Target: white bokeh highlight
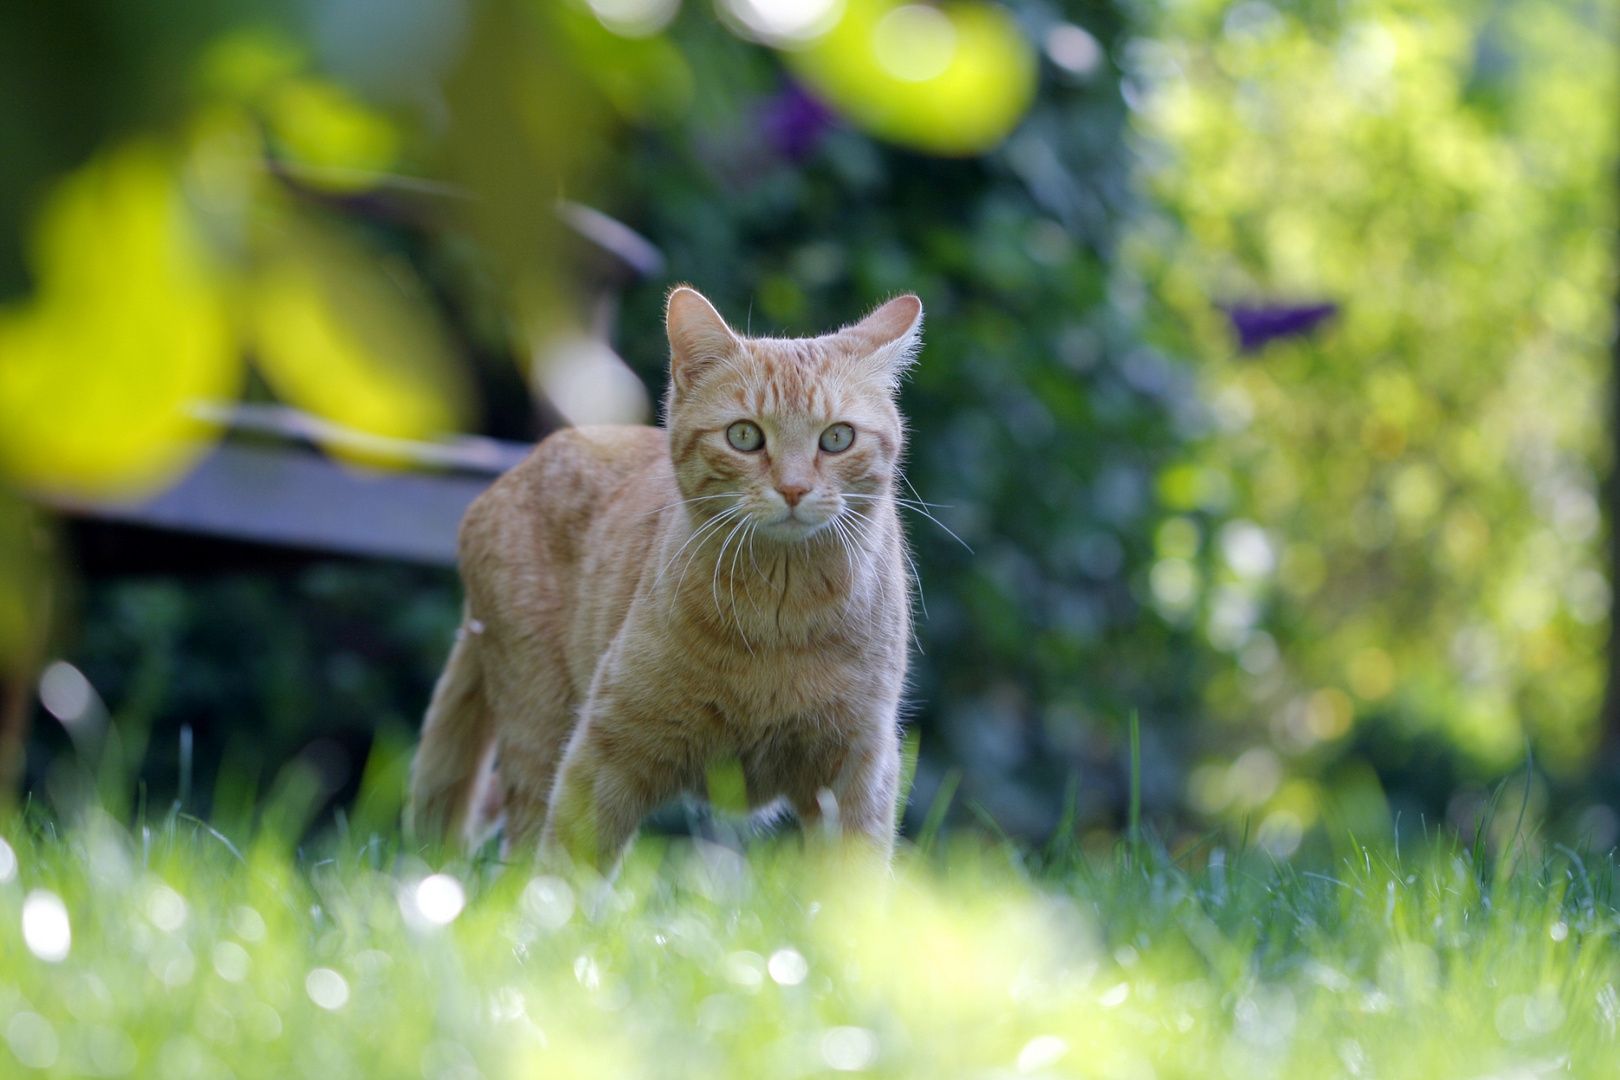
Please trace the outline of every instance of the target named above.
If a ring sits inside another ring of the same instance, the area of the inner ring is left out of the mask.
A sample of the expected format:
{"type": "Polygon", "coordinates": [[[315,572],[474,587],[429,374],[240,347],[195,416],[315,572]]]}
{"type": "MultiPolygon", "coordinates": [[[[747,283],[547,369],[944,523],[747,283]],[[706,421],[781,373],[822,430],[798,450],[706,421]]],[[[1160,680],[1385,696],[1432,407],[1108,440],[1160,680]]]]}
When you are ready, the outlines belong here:
{"type": "Polygon", "coordinates": [[[71,925],[67,910],[61,898],[47,890],[34,890],[25,898],[22,913],[22,931],[27,948],[39,959],[53,963],[63,961],[70,952],[72,940],[71,925]]]}
{"type": "Polygon", "coordinates": [[[422,921],[435,926],[444,926],[455,920],[465,907],[466,899],[464,888],[455,877],[445,874],[436,874],[425,878],[407,891],[411,904],[422,921]]]}
{"type": "Polygon", "coordinates": [[[317,1006],[330,1011],[334,1011],[343,1007],[349,1001],[350,993],[348,984],[341,974],[329,968],[316,968],[309,972],[305,981],[306,993],[317,1006]]]}

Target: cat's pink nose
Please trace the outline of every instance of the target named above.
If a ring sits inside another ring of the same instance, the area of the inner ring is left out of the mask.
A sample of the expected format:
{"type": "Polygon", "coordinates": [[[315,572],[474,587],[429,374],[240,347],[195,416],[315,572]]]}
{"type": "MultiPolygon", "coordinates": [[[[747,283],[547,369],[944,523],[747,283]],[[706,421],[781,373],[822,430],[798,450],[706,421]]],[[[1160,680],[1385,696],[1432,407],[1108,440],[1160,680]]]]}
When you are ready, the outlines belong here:
{"type": "Polygon", "coordinates": [[[789,507],[796,507],[800,500],[810,490],[807,486],[795,483],[778,486],[778,490],[789,507]]]}

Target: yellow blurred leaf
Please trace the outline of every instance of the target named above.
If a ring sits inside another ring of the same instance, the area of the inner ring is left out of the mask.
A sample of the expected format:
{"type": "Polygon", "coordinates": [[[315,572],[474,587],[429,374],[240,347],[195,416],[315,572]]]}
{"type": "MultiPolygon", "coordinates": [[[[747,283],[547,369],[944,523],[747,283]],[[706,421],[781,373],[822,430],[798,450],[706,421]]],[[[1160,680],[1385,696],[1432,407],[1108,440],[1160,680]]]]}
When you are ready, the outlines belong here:
{"type": "Polygon", "coordinates": [[[399,150],[400,135],[389,117],[363,104],[335,84],[308,79],[296,79],[279,86],[266,104],[267,117],[278,152],[304,168],[300,180],[339,191],[366,189],[374,184],[377,175],[395,166],[399,150]]]}
{"type": "Polygon", "coordinates": [[[199,81],[203,90],[210,95],[237,102],[251,101],[260,97],[277,84],[293,76],[304,66],[305,58],[301,50],[285,37],[262,27],[226,34],[207,49],[199,66],[199,81]]]}
{"type": "Polygon", "coordinates": [[[256,363],[274,391],[285,401],[344,427],[393,438],[424,439],[463,429],[471,410],[472,391],[416,284],[404,267],[390,266],[306,228],[294,228],[255,281],[252,300],[256,363]]]}
{"type": "Polygon", "coordinates": [[[136,145],[98,160],[63,182],[48,202],[36,234],[34,260],[38,290],[30,301],[0,312],[0,467],[24,487],[72,497],[139,497],[169,482],[206,448],[210,431],[190,414],[194,403],[235,397],[242,368],[208,259],[178,192],[174,168],[164,153],[149,145],[136,145]]]}
{"type": "Polygon", "coordinates": [[[815,91],[862,128],[879,137],[926,152],[952,156],[982,153],[1000,143],[1020,120],[1034,98],[1036,68],[1034,52],[1009,12],[999,6],[977,0],[943,4],[896,4],[889,0],[849,0],[844,16],[831,31],[802,50],[786,53],[789,64],[815,91]]]}
{"type": "Polygon", "coordinates": [[[552,11],[572,48],[572,58],[619,113],[631,121],[650,123],[667,123],[679,119],[690,105],[694,94],[694,78],[685,57],[675,45],[661,35],[627,38],[613,33],[587,11],[568,4],[556,4],[552,11]]]}

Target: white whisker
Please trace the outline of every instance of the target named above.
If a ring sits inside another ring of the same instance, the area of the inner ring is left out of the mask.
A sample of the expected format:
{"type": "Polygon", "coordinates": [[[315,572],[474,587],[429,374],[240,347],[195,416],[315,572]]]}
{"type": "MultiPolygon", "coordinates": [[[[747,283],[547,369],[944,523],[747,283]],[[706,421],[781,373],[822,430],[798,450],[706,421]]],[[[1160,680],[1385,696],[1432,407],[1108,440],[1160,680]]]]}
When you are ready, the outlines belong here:
{"type": "Polygon", "coordinates": [[[908,490],[910,490],[914,499],[923,505],[932,505],[925,502],[910,481],[908,476],[901,472],[900,478],[908,490]]]}
{"type": "Polygon", "coordinates": [[[717,617],[723,622],[724,614],[718,594],[718,576],[724,557],[724,553],[731,540],[747,523],[747,518],[741,518],[728,532],[717,553],[712,579],[712,590],[716,613],[717,617]]]}
{"type": "MultiPolygon", "coordinates": [[[[960,544],[972,555],[973,549],[953,531],[924,507],[935,505],[897,498],[892,499],[898,505],[905,506],[927,518],[960,544]]],[[[844,498],[855,498],[880,499],[880,496],[851,495],[845,494],[844,498]]]]}
{"type": "MultiPolygon", "coordinates": [[[[902,539],[898,546],[910,568],[911,582],[915,584],[917,601],[921,608],[923,619],[929,617],[918,567],[907,546],[902,539]]],[[[857,508],[850,506],[846,512],[850,517],[865,524],[861,527],[876,531],[880,529],[879,524],[857,508]]],[[[919,652],[923,650],[914,626],[911,633],[919,652]]],[[[876,543],[869,538],[869,543],[876,543]]],[[[850,524],[856,524],[853,519],[850,524]]]]}
{"type": "MultiPolygon", "coordinates": [[[[753,541],[755,535],[757,531],[757,524],[750,529],[748,539],[749,561],[756,575],[762,577],[768,585],[770,581],[769,575],[763,573],[758,566],[755,557],[753,541]]],[[[757,614],[757,603],[755,609],[757,614]]]]}
{"type": "Polygon", "coordinates": [[[654,591],[662,580],[664,575],[685,550],[706,531],[711,529],[718,523],[722,523],[733,513],[741,507],[730,508],[696,528],[682,545],[670,558],[661,569],[653,585],[654,591]]]}
{"type": "MultiPolygon", "coordinates": [[[[744,542],[751,534],[753,523],[745,519],[743,524],[747,530],[738,542],[728,573],[729,587],[729,597],[733,614],[733,618],[739,634],[752,656],[754,652],[744,629],[740,613],[737,607],[736,594],[737,561],[741,554],[744,542]]],[[[745,596],[749,592],[745,589],[745,596]]]]}
{"type": "Polygon", "coordinates": [[[846,588],[843,609],[841,619],[848,621],[855,594],[854,583],[854,557],[848,530],[848,524],[835,517],[830,522],[843,550],[848,568],[850,587],[846,588]]]}
{"type": "Polygon", "coordinates": [[[723,493],[700,496],[689,499],[684,498],[638,515],[637,517],[650,516],[678,506],[690,506],[696,503],[711,500],[725,498],[742,498],[742,492],[725,492],[723,493]]]}
{"type": "MultiPolygon", "coordinates": [[[[706,540],[719,531],[732,516],[742,513],[740,504],[724,511],[698,528],[693,533],[665,566],[666,572],[686,549],[701,538],[706,540]]],[[[675,598],[679,596],[686,572],[697,555],[703,549],[700,543],[685,560],[673,590],[675,598]]],[[[654,590],[665,574],[662,570],[654,585],[654,590]]],[[[670,606],[671,616],[675,606],[673,601],[670,606]]]]}

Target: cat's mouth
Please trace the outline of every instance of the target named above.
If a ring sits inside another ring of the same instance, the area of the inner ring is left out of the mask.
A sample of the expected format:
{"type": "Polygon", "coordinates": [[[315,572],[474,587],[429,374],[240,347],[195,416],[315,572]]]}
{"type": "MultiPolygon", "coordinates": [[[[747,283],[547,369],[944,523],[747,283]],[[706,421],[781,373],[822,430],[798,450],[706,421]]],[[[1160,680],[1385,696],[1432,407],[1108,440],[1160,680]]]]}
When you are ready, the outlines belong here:
{"type": "Polygon", "coordinates": [[[785,540],[802,540],[821,530],[828,524],[829,518],[822,517],[815,519],[805,516],[806,507],[786,507],[775,520],[767,522],[760,526],[761,533],[785,540]]]}

